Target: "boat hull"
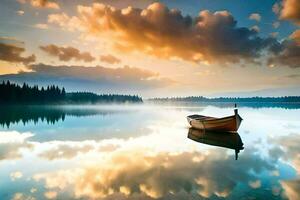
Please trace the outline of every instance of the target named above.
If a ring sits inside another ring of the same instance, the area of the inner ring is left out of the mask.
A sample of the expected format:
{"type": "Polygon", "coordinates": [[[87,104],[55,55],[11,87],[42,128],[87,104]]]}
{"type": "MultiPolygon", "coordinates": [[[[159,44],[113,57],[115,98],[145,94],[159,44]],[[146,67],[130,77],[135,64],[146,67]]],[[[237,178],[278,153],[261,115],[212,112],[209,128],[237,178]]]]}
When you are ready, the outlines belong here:
{"type": "Polygon", "coordinates": [[[189,123],[191,126],[192,127],[196,129],[214,131],[237,131],[241,123],[242,119],[238,114],[232,116],[221,118],[214,118],[205,116],[195,115],[188,116],[187,119],[189,123]]]}

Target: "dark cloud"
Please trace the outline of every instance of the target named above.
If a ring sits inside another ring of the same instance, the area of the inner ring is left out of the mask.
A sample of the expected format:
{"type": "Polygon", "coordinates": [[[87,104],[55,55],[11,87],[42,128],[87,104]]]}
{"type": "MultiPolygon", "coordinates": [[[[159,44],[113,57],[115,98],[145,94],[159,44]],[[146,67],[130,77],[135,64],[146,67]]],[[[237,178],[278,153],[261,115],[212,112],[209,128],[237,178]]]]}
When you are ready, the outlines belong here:
{"type": "Polygon", "coordinates": [[[19,83],[27,82],[30,84],[37,84],[42,85],[55,84],[65,86],[68,91],[85,91],[89,88],[89,91],[110,93],[139,91],[139,90],[159,88],[172,84],[172,81],[168,79],[162,78],[156,73],[138,68],[126,66],[118,68],[109,68],[98,66],[94,67],[72,66],[56,66],[41,64],[36,65],[32,65],[28,67],[33,72],[22,72],[15,74],[1,75],[0,80],[10,80],[19,83]]]}
{"type": "Polygon", "coordinates": [[[35,72],[33,73],[42,74],[46,74],[56,76],[74,77],[77,78],[93,80],[101,80],[105,79],[114,80],[147,80],[145,79],[158,76],[158,74],[148,70],[143,70],[139,68],[132,67],[126,66],[118,68],[108,68],[100,66],[93,67],[73,66],[56,66],[41,64],[36,65],[32,65],[28,67],[35,72]]]}
{"type": "Polygon", "coordinates": [[[112,64],[120,63],[122,61],[116,57],[112,55],[108,54],[109,55],[102,55],[100,56],[100,60],[107,63],[112,64]]]}
{"type": "Polygon", "coordinates": [[[34,54],[31,55],[26,57],[21,55],[25,52],[25,48],[19,46],[13,45],[15,44],[1,43],[0,41],[0,60],[15,63],[19,63],[28,64],[34,62],[35,62],[36,58],[34,54]]]}
{"type": "Polygon", "coordinates": [[[288,78],[295,79],[300,78],[300,74],[292,74],[285,76],[288,78]]]}
{"type": "Polygon", "coordinates": [[[288,66],[292,68],[296,68],[300,67],[300,46],[296,41],[292,39],[293,40],[286,39],[288,40],[285,40],[279,45],[275,48],[274,49],[274,55],[269,58],[268,60],[268,64],[271,66],[288,66]]]}
{"type": "Polygon", "coordinates": [[[298,45],[299,47],[300,45],[300,29],[299,29],[295,31],[291,34],[290,38],[295,41],[298,45]]]}
{"type": "Polygon", "coordinates": [[[242,60],[252,61],[260,56],[263,50],[273,45],[275,39],[269,38],[264,39],[258,36],[257,32],[244,27],[238,27],[237,22],[231,14],[226,11],[212,12],[205,10],[200,12],[197,17],[185,16],[178,9],[170,9],[163,4],[156,2],[143,9],[130,7],[121,9],[102,4],[96,3],[89,7],[85,6],[77,6],[78,16],[69,17],[65,13],[61,14],[56,14],[49,16],[49,22],[58,24],[66,29],[83,31],[84,33],[93,34],[111,33],[114,45],[119,50],[125,52],[138,51],[161,58],[171,59],[178,58],[189,61],[198,62],[206,62],[213,63],[218,62],[224,64],[238,62],[242,60]]]}
{"type": "Polygon", "coordinates": [[[52,44],[44,46],[40,46],[40,49],[44,51],[50,55],[56,57],[58,57],[60,61],[69,61],[73,59],[78,61],[91,62],[95,60],[95,58],[88,52],[81,52],[77,49],[73,47],[60,47],[56,45],[52,44]]]}
{"type": "Polygon", "coordinates": [[[30,5],[37,8],[44,8],[55,9],[59,9],[60,7],[56,1],[57,0],[19,0],[17,1],[23,4],[28,3],[32,4],[30,5]]]}

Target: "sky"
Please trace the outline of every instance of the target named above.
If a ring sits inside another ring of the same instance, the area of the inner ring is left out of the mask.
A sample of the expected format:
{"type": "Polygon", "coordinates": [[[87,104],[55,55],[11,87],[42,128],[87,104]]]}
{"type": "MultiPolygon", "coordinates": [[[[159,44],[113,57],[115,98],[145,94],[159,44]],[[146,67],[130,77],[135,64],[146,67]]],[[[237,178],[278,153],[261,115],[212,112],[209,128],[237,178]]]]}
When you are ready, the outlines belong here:
{"type": "Polygon", "coordinates": [[[269,96],[300,95],[300,0],[187,0],[183,1],[173,0],[152,1],[148,0],[0,0],[0,80],[9,80],[13,82],[44,85],[53,84],[65,87],[67,91],[89,91],[99,93],[113,93],[136,94],[147,97],[186,96],[194,95],[215,96],[249,96],[254,95],[269,96]]]}

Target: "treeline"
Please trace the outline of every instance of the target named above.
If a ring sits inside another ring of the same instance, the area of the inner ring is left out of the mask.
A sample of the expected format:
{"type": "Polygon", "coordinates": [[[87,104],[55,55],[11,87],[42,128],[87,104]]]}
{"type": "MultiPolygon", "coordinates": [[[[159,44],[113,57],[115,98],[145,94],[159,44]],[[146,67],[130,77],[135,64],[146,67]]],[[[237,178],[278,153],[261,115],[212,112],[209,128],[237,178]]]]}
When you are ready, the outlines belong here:
{"type": "Polygon", "coordinates": [[[129,95],[107,94],[99,95],[97,94],[86,92],[66,93],[65,89],[54,85],[49,86],[45,88],[43,87],[39,88],[37,85],[31,86],[25,83],[21,86],[17,84],[7,81],[0,84],[0,104],[24,104],[28,105],[57,104],[86,104],[109,103],[138,103],[143,102],[142,98],[138,96],[134,95],[129,95]]]}
{"type": "Polygon", "coordinates": [[[40,89],[37,85],[33,86],[29,86],[29,85],[25,83],[21,86],[8,81],[6,82],[2,82],[0,85],[0,104],[44,104],[49,103],[60,102],[64,101],[65,97],[66,97],[66,93],[64,88],[61,89],[56,86],[52,85],[47,87],[48,88],[41,87],[40,89]]]}
{"type": "Polygon", "coordinates": [[[300,103],[300,96],[294,96],[274,97],[228,97],[209,98],[201,96],[191,96],[187,97],[181,97],[161,98],[155,98],[149,99],[149,101],[160,102],[189,102],[198,103],[196,102],[203,103],[300,103]]]}
{"type": "Polygon", "coordinates": [[[136,95],[129,95],[109,94],[103,94],[99,95],[94,93],[86,92],[76,92],[74,93],[67,93],[66,98],[69,104],[70,103],[74,103],[78,104],[85,103],[89,103],[93,104],[100,103],[139,103],[143,102],[142,98],[136,95]]]}

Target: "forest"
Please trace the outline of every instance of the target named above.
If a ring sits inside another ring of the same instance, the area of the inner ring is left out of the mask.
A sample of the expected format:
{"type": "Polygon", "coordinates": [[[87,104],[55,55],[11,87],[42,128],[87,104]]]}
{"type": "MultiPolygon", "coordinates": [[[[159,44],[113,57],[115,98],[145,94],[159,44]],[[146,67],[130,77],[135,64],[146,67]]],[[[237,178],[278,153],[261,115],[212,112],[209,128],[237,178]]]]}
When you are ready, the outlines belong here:
{"type": "Polygon", "coordinates": [[[209,98],[201,96],[192,96],[188,97],[179,97],[155,98],[149,99],[149,101],[158,102],[185,102],[210,103],[260,103],[300,103],[300,96],[293,96],[273,97],[227,97],[209,98]]]}
{"type": "Polygon", "coordinates": [[[18,105],[22,104],[31,105],[56,104],[87,104],[110,103],[139,103],[143,102],[141,97],[134,95],[107,94],[98,95],[94,93],[86,92],[75,92],[67,93],[64,88],[59,88],[58,86],[52,85],[45,87],[40,87],[36,85],[30,86],[24,82],[22,86],[8,81],[4,82],[4,80],[0,85],[0,104],[18,105]]]}

